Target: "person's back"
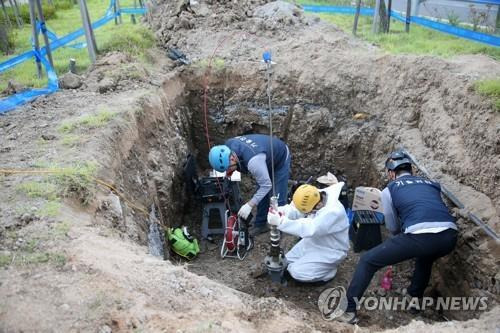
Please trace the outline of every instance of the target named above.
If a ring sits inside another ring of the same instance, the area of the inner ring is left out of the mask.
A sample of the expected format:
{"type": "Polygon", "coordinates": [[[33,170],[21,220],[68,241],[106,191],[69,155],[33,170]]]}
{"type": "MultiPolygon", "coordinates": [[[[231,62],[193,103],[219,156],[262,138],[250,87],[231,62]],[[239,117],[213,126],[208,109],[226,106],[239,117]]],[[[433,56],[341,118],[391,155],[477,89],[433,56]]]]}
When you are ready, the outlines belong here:
{"type": "Polygon", "coordinates": [[[271,155],[271,141],[269,135],[257,134],[247,134],[249,135],[238,136],[227,140],[225,143],[238,157],[241,164],[241,172],[248,173],[248,164],[250,160],[258,154],[265,154],[265,159],[268,170],[271,170],[271,163],[273,160],[275,169],[281,168],[287,158],[288,153],[288,148],[284,142],[275,137],[272,138],[272,145],[273,143],[272,151],[273,155],[271,155]]]}
{"type": "Polygon", "coordinates": [[[402,232],[409,233],[418,230],[431,227],[454,227],[455,218],[449,214],[449,212],[440,195],[441,189],[440,185],[436,182],[416,176],[407,174],[399,177],[392,181],[387,186],[391,195],[392,203],[399,216],[402,232]]]}
{"type": "Polygon", "coordinates": [[[423,178],[412,175],[412,160],[405,151],[398,150],[390,153],[385,163],[386,172],[390,181],[388,185],[382,192],[381,196],[386,226],[394,236],[387,239],[381,244],[364,253],[360,258],[352,279],[347,290],[347,309],[337,320],[353,324],[358,321],[356,313],[356,300],[362,297],[376,271],[386,266],[393,265],[409,259],[414,259],[415,267],[411,281],[407,289],[408,295],[417,301],[422,298],[430,278],[433,264],[437,259],[450,253],[455,246],[457,239],[457,227],[454,219],[449,213],[447,208],[441,198],[439,184],[423,178]]]}

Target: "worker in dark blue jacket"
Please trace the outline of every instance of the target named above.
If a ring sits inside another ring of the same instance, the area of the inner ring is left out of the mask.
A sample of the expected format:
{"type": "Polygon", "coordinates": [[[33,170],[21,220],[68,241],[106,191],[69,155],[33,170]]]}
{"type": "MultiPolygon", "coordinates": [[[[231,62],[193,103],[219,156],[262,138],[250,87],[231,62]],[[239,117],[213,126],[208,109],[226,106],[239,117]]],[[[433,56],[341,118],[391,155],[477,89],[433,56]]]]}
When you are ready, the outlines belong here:
{"type": "Polygon", "coordinates": [[[252,234],[254,235],[268,231],[267,222],[267,217],[269,206],[270,197],[272,196],[272,167],[274,167],[274,184],[279,206],[285,205],[287,200],[288,184],[291,158],[288,146],[282,141],[277,138],[266,135],[258,134],[248,134],[250,135],[238,136],[227,140],[224,145],[214,146],[209,153],[209,162],[214,169],[220,172],[225,172],[229,177],[236,169],[244,174],[250,173],[254,177],[257,184],[257,190],[249,201],[244,204],[239,210],[238,215],[246,219],[254,207],[257,207],[257,213],[252,234]]]}
{"type": "Polygon", "coordinates": [[[435,260],[450,253],[454,249],[457,239],[457,228],[454,217],[450,214],[440,195],[441,189],[439,183],[423,178],[412,175],[412,163],[410,157],[402,151],[395,151],[389,155],[385,165],[390,182],[382,192],[382,202],[386,226],[394,236],[363,254],[359,261],[347,291],[347,310],[338,320],[353,324],[357,322],[355,298],[360,300],[376,271],[386,266],[395,264],[415,257],[415,268],[412,280],[407,292],[410,297],[422,298],[429,281],[433,264],[435,260]]]}

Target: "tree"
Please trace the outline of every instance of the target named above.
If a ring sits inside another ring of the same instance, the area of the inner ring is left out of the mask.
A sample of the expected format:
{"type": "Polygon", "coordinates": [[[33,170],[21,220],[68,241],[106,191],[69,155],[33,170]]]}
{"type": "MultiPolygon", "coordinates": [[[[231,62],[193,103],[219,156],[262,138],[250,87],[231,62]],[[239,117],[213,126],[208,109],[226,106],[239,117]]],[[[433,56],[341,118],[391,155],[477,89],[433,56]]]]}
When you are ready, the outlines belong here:
{"type": "Polygon", "coordinates": [[[7,26],[6,22],[0,19],[0,52],[6,55],[10,53],[14,46],[12,35],[11,36],[12,33],[8,26],[7,26]]]}

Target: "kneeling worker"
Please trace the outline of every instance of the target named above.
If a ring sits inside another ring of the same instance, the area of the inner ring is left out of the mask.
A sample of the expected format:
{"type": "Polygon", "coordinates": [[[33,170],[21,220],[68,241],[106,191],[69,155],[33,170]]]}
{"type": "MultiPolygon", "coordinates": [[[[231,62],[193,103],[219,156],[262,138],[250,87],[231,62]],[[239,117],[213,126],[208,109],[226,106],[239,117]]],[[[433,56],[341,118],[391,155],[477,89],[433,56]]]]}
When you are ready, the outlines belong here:
{"type": "Polygon", "coordinates": [[[268,224],[277,226],[279,230],[302,238],[285,256],[288,263],[287,269],[292,278],[301,282],[314,282],[331,280],[336,274],[338,265],[346,257],[349,247],[348,229],[349,225],[345,210],[338,198],[344,183],[340,182],[321,190],[311,185],[302,185],[294,192],[292,204],[278,207],[278,212],[270,211],[268,215],[268,224]]]}

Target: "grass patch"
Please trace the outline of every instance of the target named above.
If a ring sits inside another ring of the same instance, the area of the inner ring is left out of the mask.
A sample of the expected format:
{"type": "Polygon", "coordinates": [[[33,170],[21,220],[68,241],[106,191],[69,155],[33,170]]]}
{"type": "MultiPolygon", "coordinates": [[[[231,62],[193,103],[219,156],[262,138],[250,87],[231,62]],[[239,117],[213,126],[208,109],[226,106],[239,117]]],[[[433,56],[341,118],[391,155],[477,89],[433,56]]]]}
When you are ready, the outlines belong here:
{"type": "Polygon", "coordinates": [[[37,215],[44,217],[55,217],[59,215],[60,209],[62,205],[59,201],[48,201],[39,210],[37,215]]]}
{"type": "Polygon", "coordinates": [[[50,177],[55,184],[59,185],[62,196],[75,196],[80,200],[82,204],[88,204],[92,198],[95,187],[96,186],[94,178],[97,170],[97,163],[87,163],[76,165],[62,169],[50,177]]]}
{"type": "Polygon", "coordinates": [[[476,82],[475,87],[476,91],[480,94],[487,97],[492,99],[495,109],[500,112],[500,79],[492,79],[490,80],[485,80],[476,82]]]}
{"type": "MultiPolygon", "coordinates": [[[[431,55],[445,57],[450,57],[462,54],[484,54],[490,56],[496,60],[500,60],[500,48],[492,47],[448,35],[429,29],[415,25],[411,25],[410,34],[404,33],[405,25],[399,21],[391,20],[390,33],[386,34],[375,34],[371,33],[371,17],[361,16],[359,20],[357,36],[363,39],[373,43],[377,45],[387,52],[395,54],[408,54],[431,55]]],[[[327,22],[333,23],[347,33],[351,34],[354,17],[352,15],[330,14],[319,14],[320,18],[327,22]]]]}
{"type": "Polygon", "coordinates": [[[105,110],[92,115],[85,115],[75,120],[71,121],[66,121],[61,124],[57,130],[61,133],[73,133],[76,129],[81,128],[89,129],[102,127],[106,125],[112,118],[116,116],[117,112],[112,112],[105,110]]]}
{"type": "Polygon", "coordinates": [[[54,234],[56,237],[60,237],[67,236],[68,233],[71,227],[70,223],[67,221],[63,221],[58,223],[53,227],[54,233],[54,234]]]}
{"type": "Polygon", "coordinates": [[[63,136],[61,142],[63,145],[68,147],[72,147],[78,144],[80,139],[80,137],[76,135],[68,134],[67,134],[63,136]]]}
{"type": "MultiPolygon", "coordinates": [[[[155,42],[154,36],[150,30],[144,26],[136,25],[134,29],[132,29],[126,33],[115,35],[110,33],[102,37],[100,51],[101,53],[105,53],[113,51],[121,51],[133,56],[145,59],[144,55],[144,51],[154,46],[155,42]]],[[[106,28],[110,30],[112,29],[107,27],[103,27],[105,33],[106,28]]]]}
{"type": "Polygon", "coordinates": [[[33,198],[45,198],[47,201],[36,214],[40,216],[48,216],[53,217],[58,215],[61,207],[60,198],[71,196],[78,198],[84,204],[88,204],[93,195],[96,184],[95,181],[95,175],[97,171],[97,163],[85,162],[87,163],[77,164],[65,167],[49,166],[43,167],[48,171],[48,175],[40,182],[33,181],[24,183],[18,186],[18,190],[23,192],[33,198]]]}
{"type": "MultiPolygon", "coordinates": [[[[142,57],[146,49],[154,45],[154,38],[152,33],[145,27],[140,24],[132,24],[129,15],[123,15],[123,25],[115,25],[112,21],[94,32],[99,53],[106,52],[112,50],[122,51],[134,56],[142,57]]],[[[57,17],[46,20],[47,28],[61,37],[76,30],[82,26],[80,14],[78,6],[72,6],[72,0],[56,0],[55,5],[57,17]]],[[[13,80],[29,87],[41,87],[46,86],[47,80],[45,72],[40,80],[37,76],[35,60],[33,59],[19,65],[12,69],[0,74],[0,91],[5,89],[9,80],[13,80]]],[[[90,62],[86,48],[78,49],[67,47],[61,47],[53,52],[54,66],[58,75],[68,72],[69,58],[75,58],[77,72],[83,72],[89,66],[90,62]]],[[[31,49],[31,27],[27,24],[21,29],[13,29],[12,32],[15,46],[11,54],[19,54],[31,49]]],[[[93,22],[103,16],[109,4],[108,0],[87,0],[90,18],[93,22]]],[[[121,1],[121,7],[133,7],[133,0],[121,1]]],[[[12,55],[7,56],[0,56],[0,62],[9,59],[12,55]]],[[[86,38],[82,37],[73,42],[84,42],[86,38]]],[[[43,37],[39,40],[43,46],[43,37]]]]}
{"type": "Polygon", "coordinates": [[[6,254],[0,253],[0,268],[6,267],[9,266],[12,261],[12,255],[8,255],[6,254]]]}
{"type": "Polygon", "coordinates": [[[14,255],[0,254],[0,268],[10,266],[11,264],[16,265],[22,266],[33,265],[38,265],[46,263],[51,263],[58,268],[62,268],[67,262],[67,258],[64,254],[56,252],[47,252],[44,251],[40,252],[18,252],[14,255]]]}
{"type": "Polygon", "coordinates": [[[58,190],[56,185],[46,181],[40,181],[42,182],[34,181],[30,181],[21,184],[17,186],[17,190],[24,193],[28,196],[32,198],[43,198],[49,200],[56,200],[58,196],[57,194],[58,190]]]}
{"type": "Polygon", "coordinates": [[[203,70],[207,69],[210,65],[212,70],[216,71],[220,71],[224,69],[225,67],[225,60],[221,58],[215,57],[213,57],[210,63],[210,59],[205,58],[200,60],[193,64],[193,67],[203,70]]]}

